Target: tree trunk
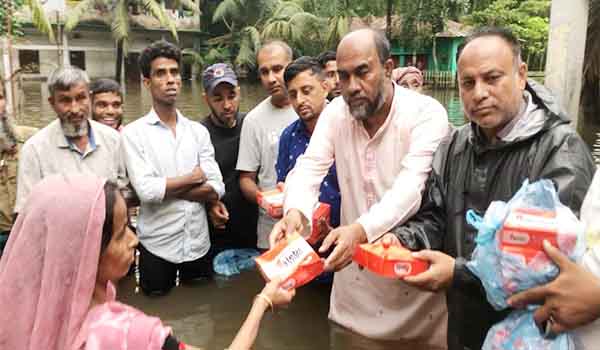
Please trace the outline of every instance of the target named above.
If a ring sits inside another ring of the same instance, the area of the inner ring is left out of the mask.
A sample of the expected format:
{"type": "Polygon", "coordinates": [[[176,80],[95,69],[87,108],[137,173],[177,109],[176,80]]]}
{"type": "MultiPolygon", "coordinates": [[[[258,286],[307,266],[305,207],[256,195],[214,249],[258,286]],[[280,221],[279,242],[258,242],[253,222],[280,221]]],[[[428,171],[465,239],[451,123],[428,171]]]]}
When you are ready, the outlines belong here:
{"type": "Polygon", "coordinates": [[[387,4],[386,21],[386,35],[389,41],[391,39],[392,29],[392,22],[391,24],[392,18],[393,4],[393,0],[387,0],[387,4]]]}
{"type": "Polygon", "coordinates": [[[123,39],[119,39],[117,43],[117,51],[115,76],[115,80],[120,83],[121,82],[121,78],[123,59],[123,39]]]}

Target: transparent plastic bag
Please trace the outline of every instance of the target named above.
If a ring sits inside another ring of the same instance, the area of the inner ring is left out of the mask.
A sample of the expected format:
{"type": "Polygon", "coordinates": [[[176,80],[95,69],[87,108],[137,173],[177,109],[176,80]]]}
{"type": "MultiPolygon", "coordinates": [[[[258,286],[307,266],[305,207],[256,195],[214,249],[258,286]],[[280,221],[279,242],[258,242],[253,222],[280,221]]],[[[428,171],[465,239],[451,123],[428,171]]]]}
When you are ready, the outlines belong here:
{"type": "Polygon", "coordinates": [[[507,349],[516,350],[555,350],[576,349],[573,341],[569,335],[565,333],[559,335],[552,339],[546,339],[540,335],[540,332],[536,326],[533,317],[533,313],[529,311],[515,311],[508,316],[505,320],[496,324],[488,331],[482,350],[503,350],[507,349]]]}
{"type": "MultiPolygon", "coordinates": [[[[541,180],[530,184],[527,180],[508,203],[497,201],[491,203],[483,218],[471,210],[467,212],[466,221],[477,229],[476,247],[467,266],[481,281],[485,289],[488,302],[497,310],[508,308],[507,299],[514,294],[547,283],[555,278],[559,273],[558,269],[546,255],[542,247],[542,240],[548,240],[557,247],[573,261],[579,261],[585,251],[584,231],[583,226],[569,208],[560,203],[552,182],[548,180],[541,180]]],[[[570,349],[563,347],[554,347],[570,342],[543,339],[532,318],[534,307],[526,311],[519,311],[511,314],[503,321],[494,326],[488,334],[483,349],[570,349]],[[514,335],[521,335],[520,342],[527,341],[517,347],[512,341],[510,346],[499,347],[497,336],[507,329],[514,335]],[[538,344],[533,347],[526,347],[532,344],[538,344]],[[492,331],[496,336],[491,337],[492,331]]]]}

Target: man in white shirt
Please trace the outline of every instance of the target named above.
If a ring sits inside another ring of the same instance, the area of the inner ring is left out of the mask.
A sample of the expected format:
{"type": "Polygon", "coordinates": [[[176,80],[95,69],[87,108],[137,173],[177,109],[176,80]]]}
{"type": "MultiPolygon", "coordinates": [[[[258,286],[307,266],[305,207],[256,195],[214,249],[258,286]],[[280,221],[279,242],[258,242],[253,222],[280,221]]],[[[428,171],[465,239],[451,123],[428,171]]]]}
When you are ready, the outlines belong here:
{"type": "MultiPolygon", "coordinates": [[[[401,281],[381,277],[350,263],[357,244],[377,241],[397,223],[406,221],[418,210],[434,152],[448,133],[447,115],[443,107],[434,99],[397,86],[388,78],[393,68],[389,43],[383,35],[370,29],[351,32],[341,40],[337,50],[337,63],[343,98],[334,99],[321,114],[306,151],[297,161],[295,167],[286,179],[284,207],[286,216],[275,226],[270,238],[272,244],[291,232],[297,231],[307,233],[313,206],[317,199],[321,182],[335,160],[341,196],[341,225],[329,233],[320,248],[321,253],[336,246],[325,262],[326,270],[335,271],[330,307],[329,318],[346,329],[371,339],[369,348],[393,347],[420,349],[444,349],[446,345],[446,312],[444,295],[421,291],[401,281]]],[[[337,344],[336,332],[332,332],[332,343],[337,344]]]]}
{"type": "Polygon", "coordinates": [[[140,258],[139,263],[141,288],[147,295],[164,295],[176,284],[177,271],[182,282],[211,276],[212,265],[209,253],[210,243],[205,204],[217,201],[224,193],[224,186],[207,129],[199,123],[187,119],[175,108],[176,100],[181,88],[180,64],[181,56],[179,48],[165,41],[158,41],[146,48],[141,54],[140,63],[144,85],[151,92],[154,107],[148,114],[125,127],[123,137],[127,168],[133,186],[141,202],[137,231],[140,242],[140,258]]]}
{"type": "MultiPolygon", "coordinates": [[[[240,173],[240,187],[245,198],[255,204],[257,191],[275,189],[277,177],[275,167],[278,155],[279,139],[283,129],[298,118],[290,103],[283,78],[284,70],[292,60],[292,51],[288,45],[280,41],[274,41],[264,45],[258,52],[257,58],[258,68],[262,86],[269,92],[269,96],[247,114],[242,129],[238,160],[236,168],[240,173]]],[[[257,227],[257,248],[262,249],[269,249],[268,236],[275,222],[264,210],[260,209],[257,227]]]]}

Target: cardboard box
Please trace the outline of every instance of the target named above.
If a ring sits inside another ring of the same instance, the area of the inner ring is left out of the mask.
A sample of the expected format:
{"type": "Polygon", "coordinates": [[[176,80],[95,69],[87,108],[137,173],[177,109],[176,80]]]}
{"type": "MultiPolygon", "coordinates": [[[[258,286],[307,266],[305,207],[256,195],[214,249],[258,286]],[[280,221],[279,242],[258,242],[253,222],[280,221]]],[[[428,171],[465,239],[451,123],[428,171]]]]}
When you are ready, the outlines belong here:
{"type": "Polygon", "coordinates": [[[283,204],[284,194],[282,188],[278,188],[266,191],[258,192],[257,195],[257,201],[258,205],[267,211],[268,215],[274,218],[281,218],[283,215],[283,204]]]}
{"type": "Polygon", "coordinates": [[[283,284],[284,288],[290,289],[299,287],[309,282],[323,272],[324,265],[323,262],[309,244],[297,233],[289,235],[270,250],[255,259],[260,272],[266,281],[269,281],[276,277],[280,277],[286,281],[283,284]]]}
{"type": "Polygon", "coordinates": [[[354,254],[353,259],[357,264],[366,268],[370,271],[381,276],[389,278],[397,278],[419,274],[425,271],[429,268],[429,263],[423,260],[412,258],[411,251],[401,246],[393,246],[385,245],[380,242],[369,244],[362,244],[357,247],[354,254]]]}
{"type": "MultiPolygon", "coordinates": [[[[528,262],[541,252],[544,252],[543,247],[543,241],[547,239],[553,246],[558,247],[558,237],[559,233],[558,222],[555,212],[537,209],[523,208],[518,208],[510,212],[505,221],[499,233],[499,241],[501,250],[522,256],[528,262]]],[[[576,244],[577,236],[575,233],[571,234],[561,232],[562,246],[572,245],[576,244]]]]}
{"type": "Polygon", "coordinates": [[[328,225],[330,223],[331,213],[331,206],[328,204],[319,202],[316,208],[313,213],[312,222],[312,228],[310,236],[307,238],[307,242],[311,245],[317,244],[321,240],[326,236],[321,234],[319,222],[324,219],[328,225]]]}

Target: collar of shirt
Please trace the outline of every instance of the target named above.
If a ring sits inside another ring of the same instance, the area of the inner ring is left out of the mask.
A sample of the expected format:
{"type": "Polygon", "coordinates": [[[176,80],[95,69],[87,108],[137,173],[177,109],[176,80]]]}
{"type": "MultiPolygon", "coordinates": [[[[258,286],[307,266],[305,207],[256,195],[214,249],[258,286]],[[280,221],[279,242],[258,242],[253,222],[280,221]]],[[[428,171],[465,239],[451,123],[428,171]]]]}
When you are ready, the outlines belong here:
{"type": "MultiPolygon", "coordinates": [[[[164,124],[159,117],[153,107],[148,114],[146,116],[146,122],[151,125],[160,124],[164,125],[164,124]]],[[[176,109],[177,119],[176,123],[178,124],[183,121],[183,116],[178,109],[177,111],[176,109]]]]}
{"type": "Polygon", "coordinates": [[[100,144],[96,141],[93,130],[93,123],[88,120],[88,145],[85,151],[80,151],[71,140],[64,135],[60,122],[58,120],[58,125],[60,132],[61,137],[58,138],[57,146],[60,148],[67,148],[73,151],[79,153],[83,157],[92,152],[96,150],[97,146],[100,144]]]}
{"type": "Polygon", "coordinates": [[[300,134],[306,136],[309,140],[311,136],[311,135],[308,131],[308,130],[305,123],[302,119],[298,118],[298,120],[294,123],[296,123],[295,128],[295,132],[300,133],[300,134]]]}

